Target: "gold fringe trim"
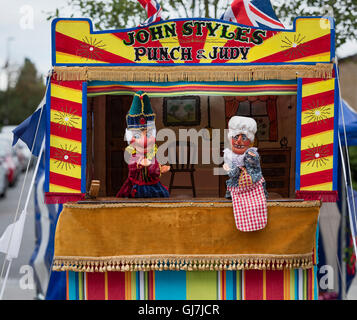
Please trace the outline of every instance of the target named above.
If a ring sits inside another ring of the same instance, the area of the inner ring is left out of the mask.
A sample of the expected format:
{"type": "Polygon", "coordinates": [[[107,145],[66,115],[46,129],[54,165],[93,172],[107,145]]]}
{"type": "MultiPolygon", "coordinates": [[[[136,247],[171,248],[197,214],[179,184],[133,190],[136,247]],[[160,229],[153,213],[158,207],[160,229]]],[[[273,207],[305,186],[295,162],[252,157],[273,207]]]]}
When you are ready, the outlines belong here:
{"type": "MultiPolygon", "coordinates": [[[[227,202],[163,202],[165,201],[159,202],[119,202],[120,200],[116,203],[98,203],[94,204],[88,203],[74,203],[70,202],[63,205],[65,208],[80,209],[86,209],[84,210],[93,209],[111,208],[140,207],[162,208],[166,208],[191,207],[208,207],[206,208],[232,207],[233,206],[231,201],[227,202]]],[[[279,207],[294,208],[298,208],[321,207],[321,201],[317,200],[318,201],[313,201],[279,202],[267,202],[267,207],[279,207]]]]}
{"type": "Polygon", "coordinates": [[[70,81],[128,81],[132,82],[145,81],[153,82],[200,81],[210,82],[221,81],[243,81],[266,80],[289,80],[299,78],[332,78],[333,72],[333,64],[325,63],[318,63],[314,65],[263,65],[229,66],[223,65],[215,66],[170,66],[172,67],[158,66],[154,67],[148,66],[133,66],[93,67],[89,66],[81,67],[54,67],[54,76],[57,80],[70,81]]]}
{"type": "Polygon", "coordinates": [[[52,269],[55,271],[96,272],[117,271],[161,271],[165,270],[178,271],[203,271],[226,270],[262,270],[305,269],[309,269],[313,267],[313,253],[299,255],[237,255],[215,256],[206,256],[202,255],[192,256],[154,256],[156,255],[145,256],[101,257],[103,258],[85,257],[55,257],[52,269]]]}

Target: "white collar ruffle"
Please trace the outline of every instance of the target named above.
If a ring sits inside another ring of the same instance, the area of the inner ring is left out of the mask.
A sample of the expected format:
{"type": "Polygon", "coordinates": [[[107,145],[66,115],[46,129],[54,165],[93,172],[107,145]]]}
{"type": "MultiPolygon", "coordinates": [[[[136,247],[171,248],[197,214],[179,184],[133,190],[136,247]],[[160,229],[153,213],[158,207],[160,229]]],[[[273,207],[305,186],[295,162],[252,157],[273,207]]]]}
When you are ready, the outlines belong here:
{"type": "Polygon", "coordinates": [[[251,147],[246,150],[244,154],[240,155],[239,154],[235,154],[231,149],[227,148],[226,148],[223,150],[224,154],[224,163],[228,164],[231,167],[229,168],[241,167],[245,165],[244,163],[244,159],[247,151],[249,150],[256,151],[257,149],[258,148],[251,147]]]}

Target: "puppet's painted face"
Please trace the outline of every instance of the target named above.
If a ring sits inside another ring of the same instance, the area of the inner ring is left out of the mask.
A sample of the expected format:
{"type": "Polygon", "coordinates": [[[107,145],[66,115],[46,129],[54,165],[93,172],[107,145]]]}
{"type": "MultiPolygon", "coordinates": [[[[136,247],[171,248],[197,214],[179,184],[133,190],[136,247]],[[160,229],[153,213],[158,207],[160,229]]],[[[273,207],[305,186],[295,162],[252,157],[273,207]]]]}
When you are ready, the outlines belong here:
{"type": "Polygon", "coordinates": [[[247,137],[245,134],[240,134],[231,138],[232,151],[236,154],[244,154],[246,150],[250,147],[251,143],[251,142],[247,137]]]}
{"type": "Polygon", "coordinates": [[[133,132],[133,136],[130,142],[130,145],[134,147],[138,153],[144,153],[151,149],[154,145],[156,140],[155,138],[155,134],[153,129],[149,129],[147,130],[137,130],[133,132]]]}

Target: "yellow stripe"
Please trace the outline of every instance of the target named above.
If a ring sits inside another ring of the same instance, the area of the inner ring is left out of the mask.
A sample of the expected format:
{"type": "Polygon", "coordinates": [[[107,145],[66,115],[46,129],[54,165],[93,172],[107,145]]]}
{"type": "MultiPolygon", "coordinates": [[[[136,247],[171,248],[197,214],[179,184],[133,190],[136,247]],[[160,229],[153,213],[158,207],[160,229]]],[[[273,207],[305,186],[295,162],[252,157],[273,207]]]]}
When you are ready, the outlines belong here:
{"type": "Polygon", "coordinates": [[[309,56],[307,57],[302,57],[294,60],[288,61],[291,62],[307,62],[311,61],[318,62],[324,62],[329,61],[330,57],[330,53],[329,51],[327,52],[309,56]]]}
{"type": "Polygon", "coordinates": [[[332,191],[333,189],[333,187],[332,182],[327,182],[322,184],[314,185],[306,187],[301,187],[300,190],[311,191],[332,191]]]}
{"type": "Polygon", "coordinates": [[[82,91],[80,90],[75,89],[62,86],[55,84],[51,84],[51,96],[54,97],[82,104],[82,91]]]}
{"type": "Polygon", "coordinates": [[[50,172],[54,172],[54,173],[63,175],[79,179],[81,179],[81,167],[82,166],[78,165],[67,164],[67,171],[66,168],[66,163],[54,159],[50,159],[50,164],[49,168],[50,172]]]}
{"type": "MultiPolygon", "coordinates": [[[[322,119],[327,120],[325,119],[333,118],[334,116],[334,104],[329,104],[331,105],[321,106],[320,107],[304,111],[301,114],[301,123],[302,125],[318,121],[322,119]]],[[[311,108],[315,107],[311,106],[311,108]]]]}
{"type": "Polygon", "coordinates": [[[334,90],[335,79],[327,79],[329,80],[324,80],[316,82],[305,84],[302,87],[302,97],[306,97],[308,96],[317,94],[332,90],[334,90]]]}
{"type": "Polygon", "coordinates": [[[108,274],[107,270],[104,274],[105,278],[104,276],[105,280],[104,278],[105,282],[105,300],[108,300],[108,274]]]}
{"type": "MultiPolygon", "coordinates": [[[[212,59],[208,58],[209,53],[213,51],[213,46],[223,47],[230,40],[223,38],[219,38],[219,36],[218,36],[214,38],[207,36],[206,39],[204,47],[205,57],[206,55],[207,59],[202,59],[201,58],[200,63],[212,63],[212,59]]],[[[244,60],[242,61],[241,59],[241,55],[239,55],[238,59],[234,59],[226,61],[229,63],[235,63],[240,62],[238,63],[242,63],[246,62],[244,60]]],[[[236,26],[228,26],[226,34],[230,34],[236,30],[236,26]]],[[[222,23],[212,22],[212,28],[215,28],[217,24],[221,24],[222,23]]],[[[216,35],[220,35],[220,31],[217,31],[216,35]]],[[[219,26],[217,30],[220,30],[219,26]]]]}
{"type": "Polygon", "coordinates": [[[291,300],[295,300],[295,270],[293,269],[294,270],[290,270],[290,298],[291,300]]]}
{"type": "Polygon", "coordinates": [[[321,165],[324,163],[320,160],[322,162],[317,162],[318,160],[309,162],[311,161],[302,162],[301,165],[301,175],[309,174],[312,173],[316,173],[321,171],[328,170],[333,168],[333,156],[329,156],[322,159],[325,161],[325,165],[321,165]],[[318,165],[319,167],[316,166],[318,165]]]}
{"type": "Polygon", "coordinates": [[[50,183],[49,188],[49,192],[69,193],[76,193],[80,194],[81,193],[80,190],[76,190],[76,189],[69,188],[62,186],[56,185],[52,183],[50,183]]]}
{"type": "Polygon", "coordinates": [[[74,55],[57,51],[56,54],[56,62],[59,63],[64,63],[66,64],[71,63],[75,64],[84,63],[89,64],[93,63],[97,63],[106,64],[107,62],[88,58],[74,55]]]}
{"type": "Polygon", "coordinates": [[[333,129],[328,131],[322,132],[317,134],[305,137],[301,139],[301,150],[304,150],[312,148],[314,146],[319,145],[319,146],[333,143],[334,139],[334,133],[333,129]]]}
{"type": "Polygon", "coordinates": [[[53,135],[50,135],[50,146],[56,148],[67,150],[81,154],[82,146],[81,142],[74,140],[69,139],[53,135]]]}
{"type": "Polygon", "coordinates": [[[66,127],[71,127],[79,129],[82,129],[82,117],[69,113],[63,111],[51,110],[50,115],[50,121],[58,124],[68,126],[66,127]]]}
{"type": "MultiPolygon", "coordinates": [[[[167,47],[169,51],[173,48],[175,47],[179,47],[181,46],[179,42],[177,37],[170,37],[170,38],[158,40],[163,47],[167,47]]],[[[181,54],[181,50],[177,51],[177,50],[172,54],[176,57],[179,57],[181,54]]],[[[176,60],[173,60],[174,63],[182,63],[182,60],[180,59],[176,60]]],[[[163,27],[162,29],[164,30],[164,26],[166,23],[162,25],[163,27]]],[[[169,25],[173,22],[169,23],[167,24],[169,25]]],[[[134,59],[133,57],[132,59],[134,59]]]]}
{"type": "MultiPolygon", "coordinates": [[[[330,28],[322,29],[320,25],[320,19],[298,19],[296,23],[296,32],[292,32],[284,31],[278,33],[274,36],[264,41],[262,44],[252,47],[249,52],[249,59],[239,62],[249,62],[257,60],[274,54],[288,49],[290,48],[286,47],[289,44],[282,42],[284,41],[293,44],[294,40],[298,39],[300,34],[300,39],[304,37],[303,41],[300,45],[309,41],[319,38],[328,34],[330,34],[330,28]]],[[[304,60],[305,62],[309,61],[316,62],[313,57],[308,56],[304,60]]],[[[328,55],[325,62],[330,62],[330,55],[328,55]]]]}

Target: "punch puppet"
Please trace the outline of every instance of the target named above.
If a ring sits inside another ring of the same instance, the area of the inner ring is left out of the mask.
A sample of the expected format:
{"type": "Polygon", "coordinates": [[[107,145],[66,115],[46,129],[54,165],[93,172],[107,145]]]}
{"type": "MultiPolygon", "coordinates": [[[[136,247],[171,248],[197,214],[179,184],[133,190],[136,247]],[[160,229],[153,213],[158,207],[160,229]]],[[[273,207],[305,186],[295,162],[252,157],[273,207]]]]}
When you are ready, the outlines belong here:
{"type": "Polygon", "coordinates": [[[229,178],[226,182],[227,189],[226,194],[226,198],[232,199],[234,216],[237,229],[241,231],[254,231],[262,229],[266,226],[267,222],[267,203],[266,205],[267,194],[265,181],[261,171],[260,158],[257,149],[253,145],[257,128],[256,121],[252,118],[246,117],[234,116],[229,120],[228,127],[228,138],[231,147],[224,150],[224,162],[223,169],[228,173],[229,178]]]}
{"type": "Polygon", "coordinates": [[[156,139],[155,115],[152,110],[149,98],[146,93],[140,91],[135,93],[131,107],[126,117],[127,123],[126,133],[125,135],[129,145],[126,149],[127,155],[128,171],[128,177],[117,194],[117,197],[134,198],[169,197],[169,193],[167,188],[161,184],[160,179],[161,174],[169,171],[171,166],[161,165],[156,158],[157,147],[155,143],[156,139]]]}

